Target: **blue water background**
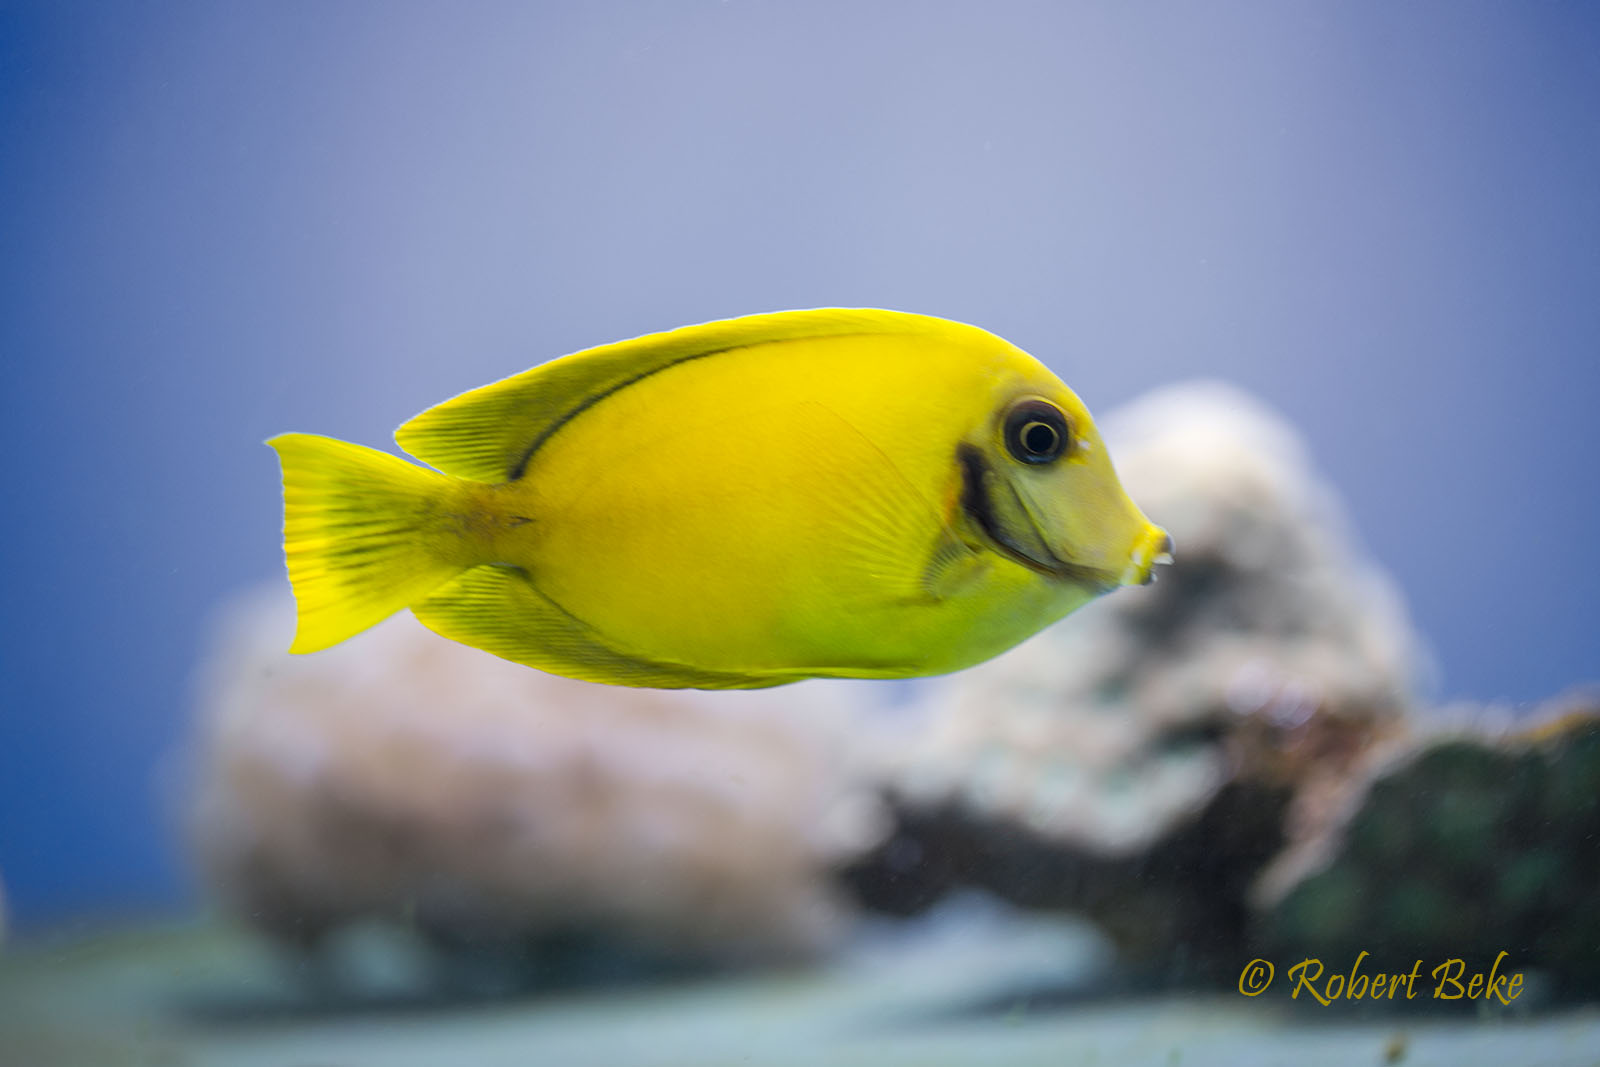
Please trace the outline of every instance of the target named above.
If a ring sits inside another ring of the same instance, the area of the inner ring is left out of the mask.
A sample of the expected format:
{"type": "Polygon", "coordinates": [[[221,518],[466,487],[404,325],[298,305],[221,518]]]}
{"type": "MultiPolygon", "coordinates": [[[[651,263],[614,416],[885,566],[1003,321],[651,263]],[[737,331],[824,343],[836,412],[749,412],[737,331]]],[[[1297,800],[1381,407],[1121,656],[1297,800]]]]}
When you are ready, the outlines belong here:
{"type": "Polygon", "coordinates": [[[941,314],[985,325],[1043,357],[1099,411],[1175,378],[1222,376],[1258,393],[1300,425],[1374,553],[1398,577],[1439,664],[1439,696],[1531,701],[1600,673],[1600,477],[1600,7],[1585,3],[791,4],[701,1],[664,4],[0,4],[0,441],[5,459],[0,658],[0,875],[22,924],[180,903],[185,892],[161,770],[187,731],[190,673],[213,605],[235,588],[280,574],[276,469],[264,436],[305,429],[383,445],[395,423],[435,401],[568,350],[699,320],[793,306],[876,305],[941,314]]]}

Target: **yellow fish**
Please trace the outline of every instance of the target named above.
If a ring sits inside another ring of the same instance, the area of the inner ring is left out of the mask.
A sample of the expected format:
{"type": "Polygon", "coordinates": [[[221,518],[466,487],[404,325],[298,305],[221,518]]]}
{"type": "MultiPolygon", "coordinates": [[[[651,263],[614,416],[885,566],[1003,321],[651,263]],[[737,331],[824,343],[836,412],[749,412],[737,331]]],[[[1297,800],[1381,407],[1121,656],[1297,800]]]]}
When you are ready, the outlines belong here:
{"type": "Polygon", "coordinates": [[[1118,584],[1145,583],[1172,543],[1125,495],[1087,409],[1055,375],[1030,355],[980,328],[932,317],[874,309],[816,309],[710,322],[578,352],[454,398],[419,414],[395,431],[399,446],[437,471],[365,447],[315,435],[287,434],[270,439],[284,470],[286,560],[299,607],[294,653],[326,649],[408,606],[425,625],[447,637],[536,668],[588,681],[668,688],[757,688],[815,677],[896,678],[946,673],[986,660],[1118,584]]]}

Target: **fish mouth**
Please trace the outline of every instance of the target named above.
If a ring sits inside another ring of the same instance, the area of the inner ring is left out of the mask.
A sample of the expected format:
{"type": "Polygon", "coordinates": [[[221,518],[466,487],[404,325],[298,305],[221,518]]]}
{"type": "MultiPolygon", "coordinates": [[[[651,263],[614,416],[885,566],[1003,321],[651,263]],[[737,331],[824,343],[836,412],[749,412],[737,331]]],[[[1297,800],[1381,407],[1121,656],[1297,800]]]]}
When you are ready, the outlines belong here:
{"type": "MultiPolygon", "coordinates": [[[[1078,563],[1059,557],[1049,546],[1042,534],[1036,517],[1011,486],[996,476],[980,450],[971,444],[963,443],[957,447],[962,477],[961,507],[1001,554],[1042,575],[1088,587],[1101,594],[1125,583],[1126,569],[1121,573],[1078,563]]],[[[1140,561],[1147,573],[1150,564],[1140,561]]],[[[1155,553],[1146,553],[1152,563],[1155,553]]]]}
{"type": "Polygon", "coordinates": [[[1130,557],[1129,562],[1121,576],[1120,585],[1148,585],[1156,580],[1155,566],[1171,564],[1174,560],[1174,547],[1172,538],[1164,529],[1151,525],[1130,557]]]}

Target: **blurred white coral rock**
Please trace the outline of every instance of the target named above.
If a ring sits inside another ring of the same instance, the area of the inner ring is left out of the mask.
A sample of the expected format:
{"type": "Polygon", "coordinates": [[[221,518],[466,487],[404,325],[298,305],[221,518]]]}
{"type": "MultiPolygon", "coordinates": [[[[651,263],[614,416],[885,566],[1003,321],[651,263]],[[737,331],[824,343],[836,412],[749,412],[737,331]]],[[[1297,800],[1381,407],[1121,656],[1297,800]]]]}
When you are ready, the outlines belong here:
{"type": "Polygon", "coordinates": [[[204,880],[229,911],[288,940],[313,943],[346,923],[377,917],[397,919],[444,940],[509,940],[591,930],[665,951],[733,961],[804,955],[821,949],[839,934],[849,914],[829,885],[829,869],[874,844],[884,822],[873,798],[855,785],[841,749],[852,696],[827,683],[809,683],[776,693],[668,693],[590,685],[523,668],[438,637],[404,615],[328,651],[297,658],[285,653],[293,613],[282,596],[242,602],[224,627],[219,649],[205,668],[191,836],[204,880]]]}

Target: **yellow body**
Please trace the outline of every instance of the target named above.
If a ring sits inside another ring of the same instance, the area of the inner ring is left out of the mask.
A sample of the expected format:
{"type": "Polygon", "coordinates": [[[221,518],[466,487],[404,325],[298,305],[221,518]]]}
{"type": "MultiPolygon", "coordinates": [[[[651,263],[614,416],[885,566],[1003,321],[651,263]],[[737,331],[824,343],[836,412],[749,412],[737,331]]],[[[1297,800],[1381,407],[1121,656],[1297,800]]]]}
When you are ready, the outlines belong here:
{"type": "Polygon", "coordinates": [[[1142,582],[1171,542],[1125,497],[1087,410],[1059,379],[1031,356],[983,330],[937,318],[874,310],[820,309],[709,323],[578,353],[448,401],[401,426],[396,439],[441,475],[360,446],[297,433],[272,439],[284,467],[287,557],[301,612],[295,652],[326,648],[407,605],[430,628],[530,666],[590,681],[669,687],[760,687],[811,677],[904,677],[948,672],[988,659],[1117,583],[1142,582]],[[1033,445],[1060,445],[1061,454],[1042,460],[1033,445]]]}

